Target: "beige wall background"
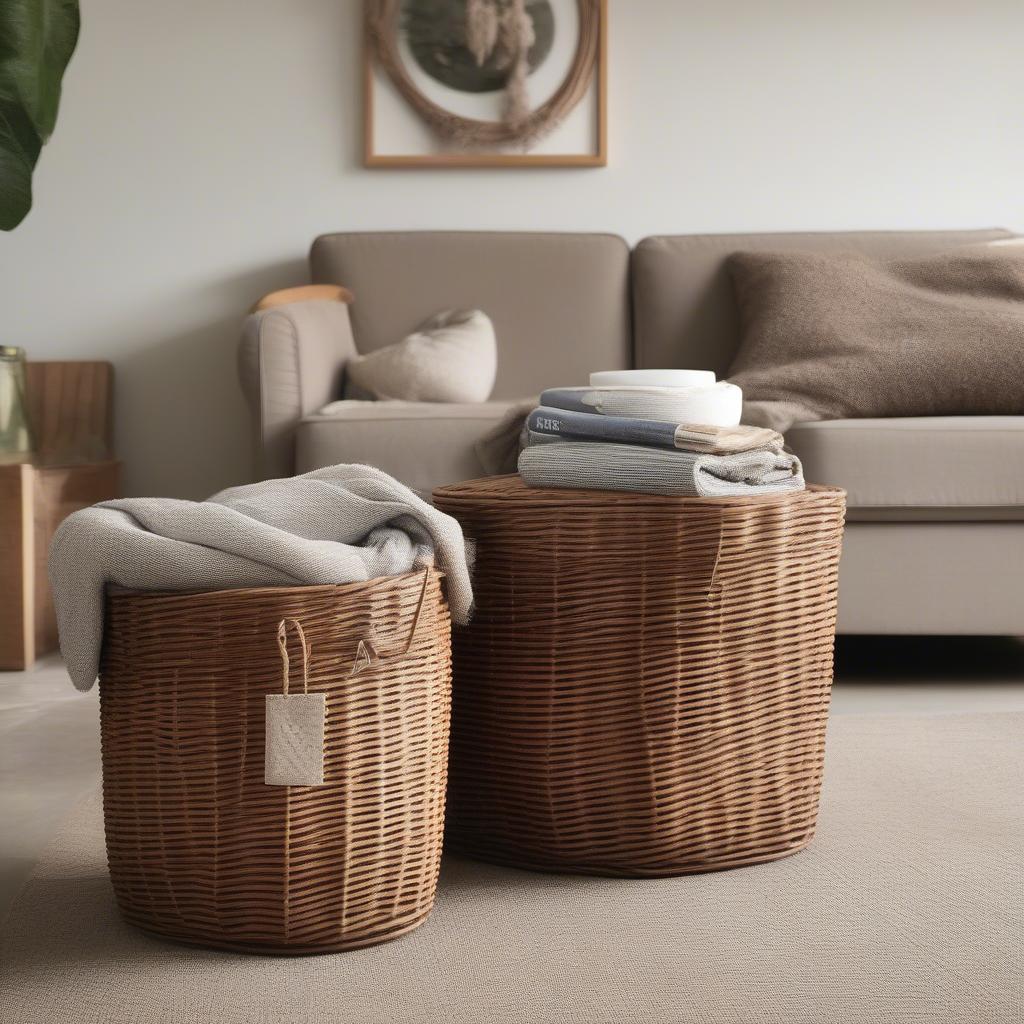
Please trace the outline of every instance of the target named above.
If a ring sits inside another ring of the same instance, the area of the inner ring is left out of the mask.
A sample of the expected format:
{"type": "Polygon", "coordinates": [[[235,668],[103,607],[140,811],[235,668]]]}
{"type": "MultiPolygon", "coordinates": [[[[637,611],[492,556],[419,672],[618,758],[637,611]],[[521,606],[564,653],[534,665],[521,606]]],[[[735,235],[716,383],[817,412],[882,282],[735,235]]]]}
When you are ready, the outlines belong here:
{"type": "Polygon", "coordinates": [[[360,5],[357,0],[84,0],[82,41],[67,74],[62,115],[36,175],[36,209],[15,233],[0,237],[0,303],[3,343],[25,344],[34,358],[107,358],[117,364],[117,430],[128,492],[200,497],[249,477],[247,419],[235,379],[233,348],[246,306],[266,290],[304,281],[304,253],[316,233],[345,229],[457,228],[611,230],[631,240],[656,232],[1006,226],[1024,230],[1023,5],[1017,0],[981,0],[969,5],[938,0],[699,0],[611,0],[610,75],[610,166],[604,170],[366,171],[360,167],[360,5]]]}

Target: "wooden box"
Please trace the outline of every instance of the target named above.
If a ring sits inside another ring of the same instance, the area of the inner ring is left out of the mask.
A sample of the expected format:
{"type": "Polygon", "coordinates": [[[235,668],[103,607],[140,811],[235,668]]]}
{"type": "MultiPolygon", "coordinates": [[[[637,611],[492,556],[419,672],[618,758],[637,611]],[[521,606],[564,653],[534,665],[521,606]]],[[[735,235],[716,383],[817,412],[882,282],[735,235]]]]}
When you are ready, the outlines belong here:
{"type": "Polygon", "coordinates": [[[45,362],[28,364],[27,405],[36,448],[33,463],[0,464],[0,670],[25,669],[40,655],[56,649],[58,642],[56,621],[47,576],[47,559],[50,542],[61,521],[74,510],[118,496],[120,464],[110,457],[112,369],[108,363],[45,362]]]}

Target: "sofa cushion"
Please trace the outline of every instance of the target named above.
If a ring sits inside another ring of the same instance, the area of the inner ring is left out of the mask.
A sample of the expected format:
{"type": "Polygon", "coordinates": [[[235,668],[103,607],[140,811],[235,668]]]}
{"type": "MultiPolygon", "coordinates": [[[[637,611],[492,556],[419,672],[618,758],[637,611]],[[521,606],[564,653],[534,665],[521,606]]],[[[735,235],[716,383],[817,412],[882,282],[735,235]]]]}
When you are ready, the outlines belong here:
{"type": "Polygon", "coordinates": [[[852,520],[1024,520],[1024,416],[982,416],[819,421],[797,424],[786,435],[786,442],[801,459],[808,482],[842,485],[848,492],[848,518],[852,520]]]}
{"type": "Polygon", "coordinates": [[[488,316],[481,310],[445,310],[428,319],[411,334],[394,344],[350,359],[345,366],[346,385],[352,385],[376,399],[395,399],[429,402],[472,403],[487,401],[493,389],[497,365],[496,341],[493,326],[488,316]]]}
{"type": "Polygon", "coordinates": [[[744,391],[743,422],[785,432],[796,422],[839,419],[1024,414],[1024,246],[974,246],[921,259],[881,262],[847,254],[737,252],[729,259],[744,335],[727,378],[744,391]]]}
{"type": "Polygon", "coordinates": [[[315,282],[339,283],[351,288],[357,298],[349,308],[358,352],[371,352],[406,336],[428,317],[443,308],[483,309],[494,323],[499,354],[494,398],[503,399],[539,393],[548,386],[586,385],[590,371],[631,367],[629,249],[624,240],[614,235],[510,232],[423,232],[340,233],[322,236],[313,243],[310,260],[315,282]]]}
{"type": "Polygon", "coordinates": [[[476,443],[495,426],[516,402],[493,402],[458,404],[393,401],[338,401],[327,407],[328,412],[307,417],[298,425],[296,441],[296,473],[340,463],[362,463],[380,468],[428,498],[434,487],[486,475],[475,450],[476,443]]]}
{"type": "Polygon", "coordinates": [[[771,252],[858,253],[873,259],[889,260],[921,257],[967,245],[1014,237],[1007,230],[991,229],[968,231],[849,232],[655,236],[643,239],[634,250],[631,267],[634,320],[635,365],[639,368],[680,367],[711,369],[724,376],[735,354],[741,335],[732,284],[724,264],[732,252],[771,252]]]}

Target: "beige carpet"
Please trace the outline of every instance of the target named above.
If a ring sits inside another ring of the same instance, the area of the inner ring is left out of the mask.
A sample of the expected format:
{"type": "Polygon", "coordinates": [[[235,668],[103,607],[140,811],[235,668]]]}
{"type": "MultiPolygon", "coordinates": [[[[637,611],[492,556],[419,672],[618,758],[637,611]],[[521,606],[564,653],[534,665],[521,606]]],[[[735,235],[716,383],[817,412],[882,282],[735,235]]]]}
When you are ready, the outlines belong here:
{"type": "Polygon", "coordinates": [[[1024,714],[842,717],[832,720],[819,836],[809,850],[785,861],[726,873],[649,881],[544,876],[448,859],[434,915],[423,928],[398,942],[364,951],[299,960],[254,958],[178,948],[145,937],[119,922],[106,877],[98,803],[94,797],[73,816],[12,908],[0,945],[0,1020],[5,1024],[117,1024],[121,1022],[423,1024],[629,1024],[635,1022],[722,1024],[910,1024],[1018,1024],[1023,1018],[1024,908],[1021,855],[1024,848],[1024,714]]]}

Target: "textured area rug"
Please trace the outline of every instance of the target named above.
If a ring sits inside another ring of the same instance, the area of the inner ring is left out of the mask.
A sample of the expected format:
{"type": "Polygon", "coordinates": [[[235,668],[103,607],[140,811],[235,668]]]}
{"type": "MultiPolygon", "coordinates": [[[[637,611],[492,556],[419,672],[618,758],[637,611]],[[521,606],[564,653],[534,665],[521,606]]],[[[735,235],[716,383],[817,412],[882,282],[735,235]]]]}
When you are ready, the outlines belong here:
{"type": "Polygon", "coordinates": [[[0,1020],[7,1024],[116,1024],[120,1022],[424,1024],[686,1024],[906,1024],[1017,1024],[1022,1020],[1024,792],[1024,714],[959,716],[841,716],[830,725],[826,777],[818,837],[807,851],[783,861],[711,875],[654,880],[626,880],[540,875],[447,858],[434,914],[421,929],[393,943],[356,952],[302,959],[257,958],[177,947],[145,936],[120,922],[106,875],[99,802],[93,796],[68,822],[12,908],[0,946],[0,1020]]]}

